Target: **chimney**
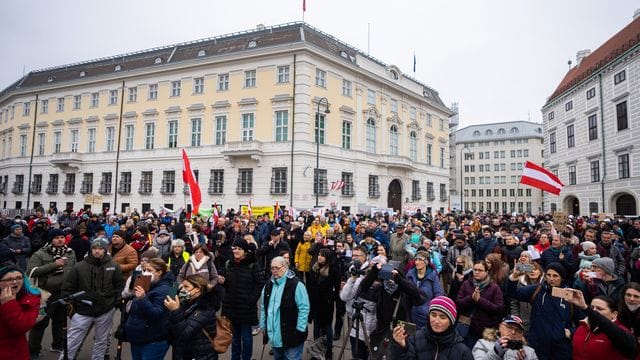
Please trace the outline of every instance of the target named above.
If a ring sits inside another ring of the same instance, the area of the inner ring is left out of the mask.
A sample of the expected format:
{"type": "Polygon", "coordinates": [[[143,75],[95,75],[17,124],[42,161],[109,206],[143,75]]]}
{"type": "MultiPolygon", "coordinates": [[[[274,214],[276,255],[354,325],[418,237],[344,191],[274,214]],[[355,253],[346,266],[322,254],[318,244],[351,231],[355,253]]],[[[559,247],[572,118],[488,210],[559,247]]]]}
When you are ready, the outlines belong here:
{"type": "Polygon", "coordinates": [[[258,24],[256,27],[256,29],[260,31],[260,30],[264,30],[265,29],[265,25],[263,24],[258,24]]]}
{"type": "Polygon", "coordinates": [[[640,9],[636,9],[634,12],[633,18],[634,20],[640,16],[640,9]]]}
{"type": "Polygon", "coordinates": [[[576,57],[576,66],[579,66],[584,58],[586,58],[591,52],[591,50],[589,49],[584,49],[586,50],[581,50],[577,52],[576,57]]]}

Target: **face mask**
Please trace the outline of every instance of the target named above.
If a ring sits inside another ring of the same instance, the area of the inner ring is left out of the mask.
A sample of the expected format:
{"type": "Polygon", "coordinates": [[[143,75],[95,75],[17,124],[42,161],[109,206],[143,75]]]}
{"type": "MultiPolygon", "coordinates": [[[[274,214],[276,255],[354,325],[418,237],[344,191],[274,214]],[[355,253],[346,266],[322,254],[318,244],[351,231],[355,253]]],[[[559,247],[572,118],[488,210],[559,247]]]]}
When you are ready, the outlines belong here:
{"type": "Polygon", "coordinates": [[[186,303],[190,301],[192,297],[191,293],[187,290],[183,288],[181,288],[178,294],[178,297],[181,304],[182,304],[186,303]]]}
{"type": "Polygon", "coordinates": [[[631,312],[635,312],[639,307],[640,309],[640,304],[636,305],[630,305],[629,303],[625,302],[625,303],[631,312]]]}
{"type": "Polygon", "coordinates": [[[154,275],[152,272],[148,271],[145,271],[141,273],[143,274],[141,275],[146,276],[150,276],[151,278],[151,282],[154,282],[154,275]]]}

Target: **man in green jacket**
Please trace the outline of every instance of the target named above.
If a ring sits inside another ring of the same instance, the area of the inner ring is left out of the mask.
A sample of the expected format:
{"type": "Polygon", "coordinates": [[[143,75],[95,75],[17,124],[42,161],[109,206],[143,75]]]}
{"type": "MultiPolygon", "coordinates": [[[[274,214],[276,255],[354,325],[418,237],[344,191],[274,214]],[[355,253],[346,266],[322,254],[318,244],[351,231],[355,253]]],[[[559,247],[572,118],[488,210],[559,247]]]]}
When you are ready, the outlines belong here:
{"type": "MultiPolygon", "coordinates": [[[[48,232],[47,238],[49,242],[32,255],[28,263],[27,272],[37,284],[39,288],[49,291],[51,295],[47,304],[41,304],[41,306],[50,304],[59,299],[63,282],[64,276],[70,272],[76,263],[75,251],[65,245],[65,233],[59,229],[53,229],[48,232]]],[[[42,338],[45,330],[51,321],[52,342],[50,350],[61,353],[63,349],[64,331],[66,312],[64,306],[55,304],[46,309],[47,313],[44,319],[37,323],[29,333],[29,350],[33,358],[40,354],[42,338]]]]}

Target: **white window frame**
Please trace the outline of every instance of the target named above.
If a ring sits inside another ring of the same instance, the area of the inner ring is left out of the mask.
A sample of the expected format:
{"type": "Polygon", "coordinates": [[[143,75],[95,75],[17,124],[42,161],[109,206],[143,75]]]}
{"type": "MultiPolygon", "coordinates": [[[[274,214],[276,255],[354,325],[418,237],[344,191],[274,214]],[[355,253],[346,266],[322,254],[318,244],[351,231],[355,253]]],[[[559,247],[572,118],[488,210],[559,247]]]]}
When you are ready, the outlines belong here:
{"type": "Polygon", "coordinates": [[[181,80],[171,81],[171,97],[179,97],[181,94],[181,80]]]}
{"type": "Polygon", "coordinates": [[[61,152],[62,132],[60,131],[55,131],[54,134],[54,143],[53,152],[55,153],[59,153],[61,152]]]}
{"type": "Polygon", "coordinates": [[[134,142],[134,138],[135,132],[134,125],[130,124],[126,124],[128,125],[125,125],[125,151],[131,151],[133,150],[134,142]]]}
{"type": "Polygon", "coordinates": [[[223,145],[226,143],[227,123],[227,116],[225,115],[217,115],[215,118],[215,145],[223,145]]]}
{"type": "Polygon", "coordinates": [[[96,149],[96,132],[97,132],[96,128],[91,128],[87,129],[87,135],[88,141],[87,146],[87,152],[90,153],[94,153],[96,149]]]}
{"type": "Polygon", "coordinates": [[[277,71],[278,75],[277,79],[277,83],[289,83],[290,73],[290,66],[288,65],[284,65],[282,66],[278,66],[277,71]]]}
{"type": "Polygon", "coordinates": [[[192,118],[190,122],[191,127],[191,145],[192,147],[197,146],[201,146],[202,130],[202,119],[200,118],[192,118]]]}
{"type": "Polygon", "coordinates": [[[105,149],[108,153],[114,151],[115,147],[115,126],[109,126],[107,127],[106,128],[106,138],[105,149]]]}
{"type": "Polygon", "coordinates": [[[109,105],[115,105],[119,102],[117,102],[118,94],[118,90],[110,90],[109,95],[109,105]]]}
{"type": "Polygon", "coordinates": [[[133,103],[137,102],[137,87],[129,87],[128,90],[128,101],[129,103],[133,103]]]}
{"type": "Polygon", "coordinates": [[[70,151],[74,153],[78,152],[79,140],[79,130],[77,129],[72,129],[71,132],[70,151]]]}
{"type": "Polygon", "coordinates": [[[327,87],[326,76],[326,71],[320,69],[316,69],[316,74],[315,85],[318,86],[325,88],[327,87]]]}
{"type": "Polygon", "coordinates": [[[396,125],[392,125],[389,129],[389,154],[393,156],[398,156],[399,152],[399,137],[398,128],[396,125]]]}
{"type": "Polygon", "coordinates": [[[343,79],[342,90],[342,95],[345,96],[351,97],[352,95],[352,82],[345,79],[343,79]]]}
{"type": "Polygon", "coordinates": [[[57,112],[62,112],[64,111],[65,99],[64,97],[59,97],[61,98],[57,98],[57,112]]]}
{"type": "Polygon", "coordinates": [[[245,74],[244,85],[245,88],[249,88],[256,87],[256,70],[248,70],[243,73],[245,74]]]}
{"type": "Polygon", "coordinates": [[[376,153],[376,146],[377,134],[376,123],[373,118],[368,118],[365,125],[366,131],[365,129],[366,137],[366,151],[372,153],[376,153]]]}
{"type": "Polygon", "coordinates": [[[193,93],[196,94],[203,94],[204,92],[204,77],[193,78],[193,93]]]}
{"type": "Polygon", "coordinates": [[[254,113],[245,113],[241,115],[241,129],[242,127],[241,133],[242,139],[241,137],[242,142],[248,142],[253,141],[254,137],[255,115],[254,113]]]}
{"type": "Polygon", "coordinates": [[[75,110],[79,110],[81,109],[81,105],[82,95],[75,95],[74,98],[73,109],[75,110]]]}
{"type": "Polygon", "coordinates": [[[178,131],[179,133],[178,120],[173,119],[175,120],[169,120],[168,123],[168,139],[167,137],[168,144],[168,148],[177,148],[178,144],[178,131]]]}
{"type": "Polygon", "coordinates": [[[99,107],[99,92],[94,92],[96,93],[91,93],[91,106],[89,107],[94,108],[99,107]]]}
{"type": "Polygon", "coordinates": [[[148,90],[148,99],[151,100],[156,100],[158,97],[158,84],[150,84],[148,90]]]}
{"type": "Polygon", "coordinates": [[[275,142],[284,142],[288,141],[288,110],[283,110],[281,111],[275,111],[274,115],[275,133],[275,142]]]}
{"type": "Polygon", "coordinates": [[[343,149],[347,149],[347,150],[351,149],[351,143],[352,125],[351,121],[343,120],[342,124],[341,135],[342,142],[341,143],[343,149]]]}
{"type": "Polygon", "coordinates": [[[225,74],[219,74],[218,77],[218,85],[217,90],[220,91],[228,91],[229,89],[229,74],[227,73],[223,73],[225,74]]]}
{"type": "Polygon", "coordinates": [[[155,123],[151,122],[145,124],[145,148],[146,150],[150,150],[154,149],[155,131],[155,123]]]}

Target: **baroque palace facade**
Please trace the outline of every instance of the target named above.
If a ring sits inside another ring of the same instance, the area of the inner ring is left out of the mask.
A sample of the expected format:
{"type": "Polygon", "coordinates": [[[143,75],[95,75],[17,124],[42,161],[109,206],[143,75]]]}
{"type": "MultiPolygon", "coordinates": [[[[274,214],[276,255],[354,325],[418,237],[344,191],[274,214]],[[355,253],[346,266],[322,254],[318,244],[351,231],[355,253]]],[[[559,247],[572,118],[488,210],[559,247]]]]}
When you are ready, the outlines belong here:
{"type": "Polygon", "coordinates": [[[41,207],[111,209],[119,212],[133,207],[141,210],[190,206],[188,192],[181,179],[182,161],[180,149],[186,149],[203,195],[202,209],[214,203],[237,210],[241,204],[272,205],[276,203],[301,209],[319,206],[356,211],[378,208],[438,210],[448,207],[448,119],[452,113],[435,90],[401,72],[396,66],[388,65],[307,24],[298,22],[270,27],[259,26],[254,30],[31,72],[0,93],[0,207],[10,209],[41,207]],[[339,180],[344,183],[337,189],[332,189],[339,180]]]}

